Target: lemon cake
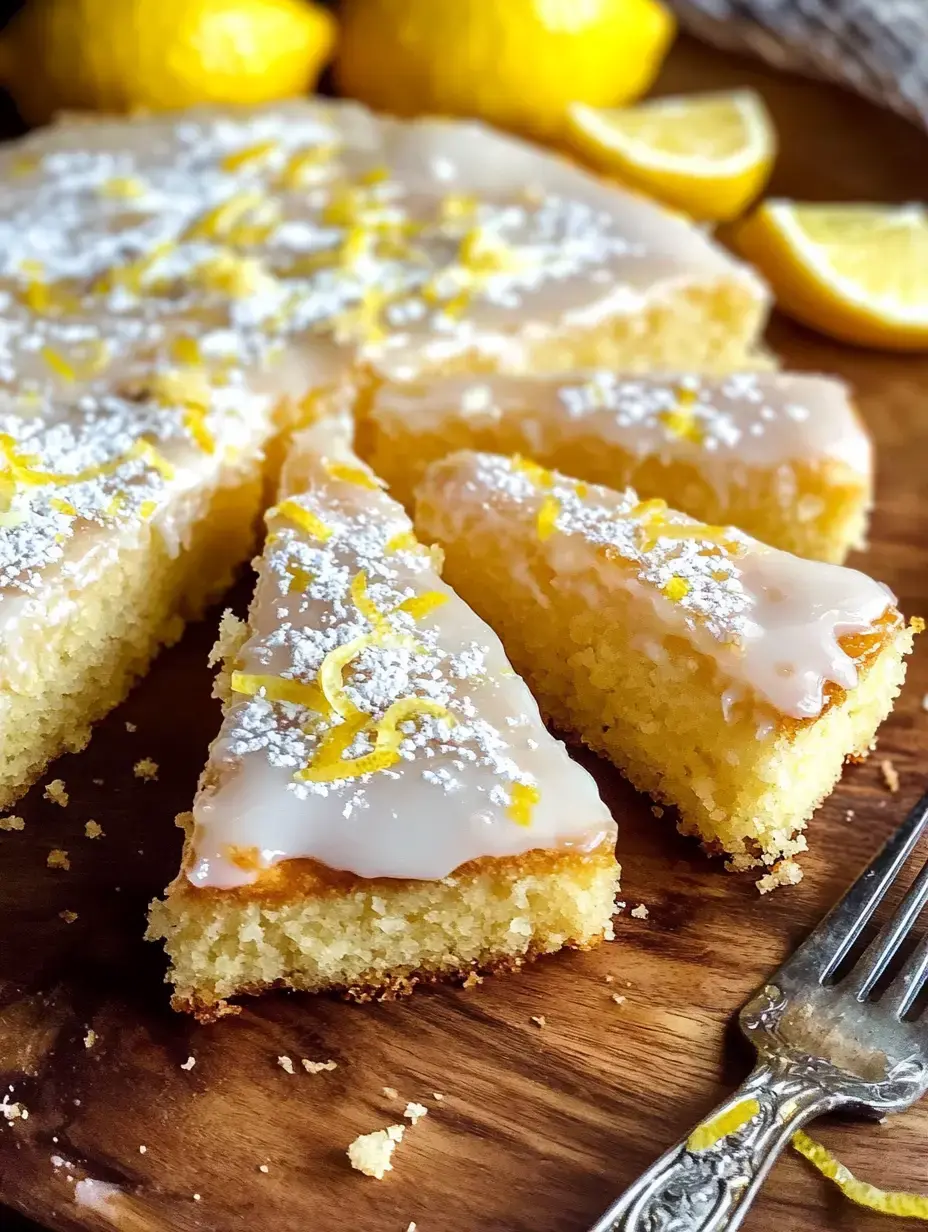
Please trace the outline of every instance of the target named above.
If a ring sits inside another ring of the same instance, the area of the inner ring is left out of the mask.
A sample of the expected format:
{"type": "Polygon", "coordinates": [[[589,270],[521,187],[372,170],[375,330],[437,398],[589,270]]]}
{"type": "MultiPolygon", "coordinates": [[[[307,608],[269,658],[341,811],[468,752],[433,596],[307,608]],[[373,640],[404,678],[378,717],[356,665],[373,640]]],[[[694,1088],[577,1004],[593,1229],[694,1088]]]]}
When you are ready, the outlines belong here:
{"type": "MultiPolygon", "coordinates": [[[[499,633],[516,669],[523,673],[547,718],[615,762],[636,786],[678,809],[682,830],[700,836],[709,849],[730,854],[733,866],[773,865],[805,848],[804,823],[838,780],[844,759],[865,756],[899,689],[912,639],[886,586],[843,566],[807,560],[760,544],[736,529],[699,523],[656,500],[582,483],[518,459],[463,451],[431,465],[417,493],[416,532],[442,546],[449,582],[499,633]]],[[[794,866],[779,870],[786,880],[798,873],[794,866]]]]}
{"type": "Polygon", "coordinates": [[[768,297],[759,279],[688,224],[522,142],[471,124],[383,120],[352,104],[297,100],[248,110],[209,108],[164,116],[60,123],[0,149],[0,408],[4,445],[0,460],[0,626],[6,635],[0,664],[0,807],[10,802],[60,750],[81,745],[93,720],[119,699],[156,649],[228,581],[233,565],[248,555],[262,467],[272,474],[281,455],[276,436],[310,414],[305,398],[363,361],[393,373],[604,362],[730,365],[750,354],[767,313],[768,297]]]}
{"type": "Polygon", "coordinates": [[[309,415],[305,398],[364,360],[395,374],[604,361],[685,362],[704,368],[736,362],[751,352],[769,304],[762,282],[688,224],[524,143],[472,124],[383,120],[350,103],[299,100],[260,108],[208,108],[166,116],[60,123],[0,150],[0,412],[2,419],[0,557],[0,808],[11,801],[61,749],[80,747],[93,720],[117,701],[157,648],[227,583],[234,564],[249,555],[250,525],[260,501],[260,468],[272,474],[281,455],[276,435],[309,415]]]}
{"type": "Polygon", "coordinates": [[[209,1018],[223,1012],[227,998],[279,986],[303,990],[340,989],[360,998],[391,995],[424,980],[464,976],[473,970],[518,966],[527,958],[569,946],[585,948],[610,935],[616,885],[615,826],[591,778],[545,730],[530,692],[509,665],[497,637],[439,577],[440,555],[419,545],[406,515],[348,448],[343,423],[324,420],[297,436],[284,470],[280,499],[267,515],[269,533],[246,625],[227,620],[217,648],[224,713],[191,814],[179,819],[187,831],[182,870],[152,911],[149,936],[166,940],[175,1007],[209,1018]]]}
{"type": "Polygon", "coordinates": [[[838,562],[863,544],[873,487],[872,444],[843,383],[827,376],[772,372],[746,372],[724,376],[668,375],[623,376],[605,369],[571,375],[452,377],[393,383],[369,382],[359,398],[359,449],[406,506],[429,463],[461,448],[522,455],[576,477],[614,487],[633,486],[641,497],[672,497],[675,507],[706,522],[734,524],[768,544],[805,556],[838,562]]]}

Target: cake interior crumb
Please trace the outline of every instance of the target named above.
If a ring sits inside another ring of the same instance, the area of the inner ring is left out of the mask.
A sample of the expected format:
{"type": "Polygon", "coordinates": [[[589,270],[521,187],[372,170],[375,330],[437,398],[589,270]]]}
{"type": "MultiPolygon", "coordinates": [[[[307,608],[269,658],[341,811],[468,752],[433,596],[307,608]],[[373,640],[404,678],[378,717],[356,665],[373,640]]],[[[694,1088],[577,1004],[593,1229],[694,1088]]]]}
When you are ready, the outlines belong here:
{"type": "Polygon", "coordinates": [[[193,1069],[196,1063],[196,1058],[192,1055],[190,1055],[185,1062],[181,1063],[180,1067],[182,1070],[189,1071],[193,1069]]]}
{"type": "Polygon", "coordinates": [[[889,791],[894,794],[899,791],[900,781],[899,775],[891,759],[887,758],[880,761],[879,766],[882,777],[885,784],[889,791]]]}
{"type": "Polygon", "coordinates": [[[159,764],[149,757],[145,757],[136,762],[133,768],[133,775],[141,780],[150,781],[158,779],[159,764]]]}
{"type": "Polygon", "coordinates": [[[25,827],[25,822],[23,818],[16,815],[0,818],[0,831],[22,831],[25,827]]]}
{"type": "Polygon", "coordinates": [[[406,1106],[403,1113],[403,1117],[408,1120],[414,1125],[420,1120],[427,1115],[428,1109],[419,1102],[409,1101],[406,1106]]]}
{"type": "Polygon", "coordinates": [[[283,1055],[282,1056],[278,1056],[277,1061],[278,1066],[283,1069],[286,1073],[291,1074],[295,1073],[292,1060],[289,1056],[283,1055]]]}
{"type": "Polygon", "coordinates": [[[90,839],[95,839],[104,836],[104,831],[102,827],[97,821],[90,819],[85,823],[84,830],[85,836],[90,839]]]}
{"type": "Polygon", "coordinates": [[[301,1064],[304,1070],[309,1073],[314,1074],[326,1071],[334,1071],[337,1067],[337,1063],[333,1060],[319,1061],[315,1061],[305,1058],[301,1058],[301,1064]]]}
{"type": "Polygon", "coordinates": [[[380,1181],[387,1171],[393,1171],[391,1159],[396,1146],[402,1139],[405,1127],[399,1124],[395,1124],[382,1129],[360,1135],[349,1145],[347,1152],[351,1167],[380,1181]]]}
{"type": "Polygon", "coordinates": [[[533,1024],[540,1028],[544,1028],[547,1024],[545,1015],[533,1015],[530,1020],[533,1024]]]}
{"type": "Polygon", "coordinates": [[[48,854],[46,863],[48,868],[61,869],[66,870],[70,869],[70,862],[68,854],[66,850],[56,848],[51,850],[48,854]]]}
{"type": "Polygon", "coordinates": [[[393,1100],[398,1098],[399,1094],[396,1088],[389,1086],[384,1086],[381,1091],[386,1098],[393,1100]]]}
{"type": "Polygon", "coordinates": [[[640,903],[630,911],[630,915],[634,918],[644,920],[649,918],[649,911],[647,907],[644,903],[640,903]]]}

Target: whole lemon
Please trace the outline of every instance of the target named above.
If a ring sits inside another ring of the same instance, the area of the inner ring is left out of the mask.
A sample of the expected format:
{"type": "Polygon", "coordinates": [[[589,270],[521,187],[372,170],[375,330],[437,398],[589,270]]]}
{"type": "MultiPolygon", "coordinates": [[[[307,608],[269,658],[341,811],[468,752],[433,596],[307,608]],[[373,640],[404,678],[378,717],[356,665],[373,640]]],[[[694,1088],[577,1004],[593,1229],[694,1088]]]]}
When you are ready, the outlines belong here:
{"type": "Polygon", "coordinates": [[[640,95],[652,83],[674,32],[674,19],[658,0],[348,0],[342,0],[340,40],[335,69],[339,89],[377,109],[403,116],[422,114],[474,116],[543,140],[557,138],[563,131],[566,104],[575,100],[598,106],[618,106],[640,95]]]}
{"type": "Polygon", "coordinates": [[[306,0],[30,0],[0,36],[0,82],[8,88],[24,118],[31,123],[43,122],[60,109],[85,109],[120,112],[138,109],[164,110],[205,102],[256,103],[305,92],[314,83],[335,42],[335,23],[329,14],[306,0]]]}

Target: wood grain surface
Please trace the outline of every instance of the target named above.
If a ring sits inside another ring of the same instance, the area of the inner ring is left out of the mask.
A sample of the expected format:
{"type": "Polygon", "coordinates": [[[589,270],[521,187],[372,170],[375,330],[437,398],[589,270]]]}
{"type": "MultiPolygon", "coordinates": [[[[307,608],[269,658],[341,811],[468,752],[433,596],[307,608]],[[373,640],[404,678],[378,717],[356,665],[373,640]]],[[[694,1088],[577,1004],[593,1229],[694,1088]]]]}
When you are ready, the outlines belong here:
{"type": "MultiPolygon", "coordinates": [[[[403,1232],[413,1220],[420,1232],[581,1232],[632,1178],[744,1075],[751,1061],[732,1029],[733,1014],[751,990],[831,904],[926,785],[928,777],[928,667],[924,645],[916,652],[903,698],[882,732],[878,756],[854,768],[811,824],[803,883],[761,899],[748,878],[729,876],[680,836],[608,768],[586,757],[619,821],[626,910],[617,920],[617,940],[590,955],[562,954],[513,977],[488,979],[480,988],[423,990],[401,1003],[357,1007],[323,997],[271,995],[217,1026],[202,1027],[169,1012],[159,949],[142,941],[145,905],[175,871],[181,844],[171,818],[188,804],[218,715],[205,662],[216,624],[214,616],[163,657],[122,709],[101,726],[86,753],[55,765],[71,796],[65,810],[33,791],[21,808],[27,829],[0,835],[0,1089],[29,1108],[28,1120],[0,1121],[0,1198],[0,1226],[78,1230],[334,1232],[403,1232]],[[397,1149],[394,1172],[379,1184],[349,1169],[344,1149],[357,1134],[399,1121],[407,1099],[430,1108],[397,1149]],[[76,1202],[77,1177],[116,1185],[106,1201],[76,1202]],[[134,778],[132,764],[148,755],[161,765],[156,783],[134,778]],[[893,796],[880,777],[879,758],[892,758],[902,785],[893,796]],[[300,1058],[337,1061],[336,1070],[312,1075],[299,1066],[300,1058]],[[69,871],[45,867],[53,847],[69,852],[69,871]],[[83,834],[91,817],[106,833],[93,841],[83,834]],[[629,918],[629,909],[643,901],[648,919],[629,918]],[[294,1059],[292,1076],[277,1064],[279,1055],[294,1059]]],[[[661,79],[663,91],[753,83],[764,89],[783,139],[773,190],[798,197],[900,201],[928,198],[928,139],[904,123],[838,91],[774,75],[682,42],[661,79]]],[[[928,359],[853,352],[776,321],[770,342],[793,367],[839,372],[853,382],[879,449],[879,500],[870,550],[853,562],[893,585],[907,614],[928,611],[928,359]]],[[[821,1137],[860,1175],[888,1185],[928,1191],[928,1105],[877,1126],[834,1122],[817,1126],[821,1137]]],[[[779,1163],[746,1225],[757,1232],[884,1228],[886,1221],[853,1208],[798,1158],[779,1163]]],[[[247,582],[233,598],[239,609],[247,601],[247,582]]]]}

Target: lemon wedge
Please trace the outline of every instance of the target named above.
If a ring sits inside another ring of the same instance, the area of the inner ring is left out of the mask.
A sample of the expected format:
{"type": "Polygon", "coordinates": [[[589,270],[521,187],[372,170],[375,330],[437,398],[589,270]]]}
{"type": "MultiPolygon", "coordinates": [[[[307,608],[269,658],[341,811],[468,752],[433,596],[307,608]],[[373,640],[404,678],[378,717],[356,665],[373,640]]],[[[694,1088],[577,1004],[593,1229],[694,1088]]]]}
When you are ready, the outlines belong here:
{"type": "Polygon", "coordinates": [[[625,109],[599,109],[577,102],[568,111],[569,140],[580,157],[643,192],[694,217],[714,221],[730,220],[740,214],[760,192],[769,177],[776,151],[776,132],[762,98],[751,90],[654,99],[625,109]]]}
{"type": "Polygon", "coordinates": [[[923,205],[887,206],[876,204],[810,204],[770,199],[733,230],[732,243],[768,278],[782,310],[811,327],[838,339],[860,345],[905,350],[928,349],[928,212],[923,205]]]}

